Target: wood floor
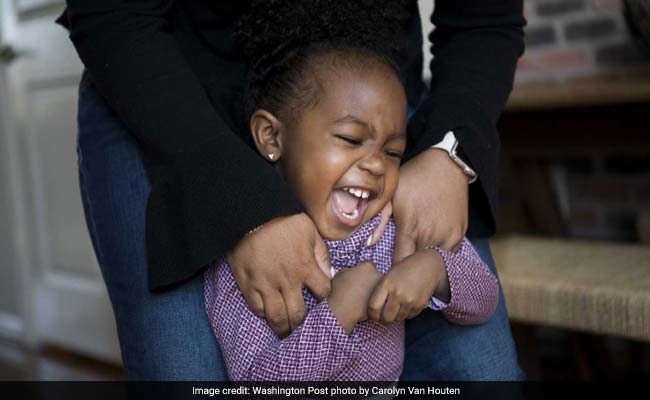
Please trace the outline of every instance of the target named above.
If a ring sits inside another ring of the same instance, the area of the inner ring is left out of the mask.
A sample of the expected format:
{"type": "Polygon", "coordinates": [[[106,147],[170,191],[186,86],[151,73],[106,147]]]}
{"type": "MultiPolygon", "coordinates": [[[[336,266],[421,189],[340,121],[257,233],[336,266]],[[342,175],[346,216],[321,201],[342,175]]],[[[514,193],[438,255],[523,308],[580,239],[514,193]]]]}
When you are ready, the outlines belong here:
{"type": "MultiPolygon", "coordinates": [[[[604,336],[584,334],[551,328],[544,328],[520,324],[512,324],[513,334],[518,349],[521,366],[531,380],[548,382],[645,381],[650,380],[650,343],[644,343],[604,336]]],[[[121,366],[113,365],[75,354],[60,348],[47,346],[35,351],[26,349],[16,343],[0,339],[0,381],[32,380],[79,381],[92,381],[123,380],[123,370],[121,366]]]]}
{"type": "Polygon", "coordinates": [[[36,351],[26,349],[18,344],[0,339],[0,381],[45,380],[63,380],[90,381],[123,380],[123,370],[121,366],[107,364],[82,356],[74,354],[62,349],[50,346],[44,347],[36,351]]]}

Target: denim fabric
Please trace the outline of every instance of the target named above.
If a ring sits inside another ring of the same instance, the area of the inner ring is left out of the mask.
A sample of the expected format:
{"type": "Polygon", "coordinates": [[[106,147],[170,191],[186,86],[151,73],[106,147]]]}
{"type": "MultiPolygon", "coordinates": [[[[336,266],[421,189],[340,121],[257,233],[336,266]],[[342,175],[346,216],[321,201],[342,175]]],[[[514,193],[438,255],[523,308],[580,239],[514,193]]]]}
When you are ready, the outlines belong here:
{"type": "Polygon", "coordinates": [[[218,346],[205,313],[203,282],[201,274],[170,291],[151,293],[147,286],[145,235],[145,211],[150,185],[144,169],[138,145],[97,93],[85,73],[79,91],[78,126],[78,145],[79,177],[86,220],[94,248],[115,314],[126,378],[132,380],[226,380],[227,376],[218,346]]]}
{"type": "MultiPolygon", "coordinates": [[[[115,314],[126,377],[132,380],[227,380],[227,375],[222,356],[204,310],[203,281],[201,274],[171,290],[159,293],[150,293],[147,286],[146,252],[144,236],[146,202],[150,189],[138,145],[96,91],[85,72],[79,89],[78,134],[79,177],[86,220],[94,248],[115,314]]],[[[439,312],[426,311],[406,324],[406,360],[401,379],[472,380],[515,380],[524,377],[516,362],[516,354],[501,293],[500,304],[494,317],[486,324],[474,328],[450,325],[439,312]]],[[[474,241],[475,248],[494,272],[494,268],[487,240],[474,241]]]]}
{"type": "MultiPolygon", "coordinates": [[[[404,368],[400,380],[408,381],[421,380],[459,380],[472,381],[479,380],[502,381],[517,381],[525,379],[525,375],[518,365],[517,354],[511,332],[502,289],[499,283],[499,303],[493,317],[484,324],[476,326],[461,326],[451,324],[444,319],[441,313],[425,309],[417,318],[406,321],[405,354],[404,368]]],[[[487,239],[469,238],[481,258],[498,279],[495,265],[487,239]]],[[[427,94],[423,92],[417,105],[409,105],[408,113],[409,119],[421,104],[426,100],[427,94]]]]}

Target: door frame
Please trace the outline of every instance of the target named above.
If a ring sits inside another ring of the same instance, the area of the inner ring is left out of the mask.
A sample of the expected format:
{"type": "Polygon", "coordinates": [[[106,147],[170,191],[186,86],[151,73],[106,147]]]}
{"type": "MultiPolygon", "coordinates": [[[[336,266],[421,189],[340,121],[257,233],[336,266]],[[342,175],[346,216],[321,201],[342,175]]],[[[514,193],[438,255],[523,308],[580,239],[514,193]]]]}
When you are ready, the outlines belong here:
{"type": "MultiPolygon", "coordinates": [[[[4,135],[5,174],[8,184],[8,197],[11,246],[13,253],[14,267],[17,271],[17,279],[19,310],[18,315],[0,314],[0,332],[6,337],[20,342],[33,349],[37,344],[33,321],[33,299],[31,293],[30,275],[32,276],[32,259],[28,244],[28,214],[25,201],[26,197],[24,176],[20,168],[21,149],[19,143],[19,127],[13,116],[15,111],[7,99],[13,98],[12,88],[7,79],[7,70],[12,65],[3,65],[0,71],[0,90],[8,95],[0,97],[0,122],[4,135]]],[[[8,28],[13,21],[8,20],[13,17],[13,1],[5,1],[0,6],[0,43],[9,43],[12,36],[7,34],[8,28]]]]}
{"type": "MultiPolygon", "coordinates": [[[[42,136],[32,114],[37,101],[44,101],[37,92],[45,93],[59,88],[76,92],[83,67],[62,28],[52,43],[34,42],[36,35],[49,32],[55,28],[51,21],[65,5],[60,1],[53,1],[36,10],[32,10],[23,15],[17,12],[14,1],[0,1],[3,12],[3,34],[6,41],[11,42],[24,57],[14,62],[6,71],[8,96],[11,100],[8,111],[8,146],[11,182],[14,245],[19,278],[21,334],[24,343],[33,348],[42,343],[51,343],[99,359],[120,364],[120,352],[114,315],[105,285],[98,268],[93,267],[91,275],[85,275],[83,269],[68,270],[54,263],[52,257],[52,236],[57,234],[49,217],[51,212],[46,182],[52,182],[42,165],[48,161],[37,156],[49,150],[42,147],[42,136]],[[61,58],[49,60],[54,54],[43,50],[48,46],[63,46],[67,47],[56,53],[61,58]],[[42,64],[51,61],[55,63],[44,69],[42,64]],[[49,18],[44,26],[40,18],[49,18]]],[[[96,264],[85,222],[75,218],[78,229],[82,229],[87,249],[75,254],[86,260],[81,262],[96,264]]],[[[65,131],[70,134],[76,133],[76,125],[70,124],[65,131]]],[[[81,197],[78,197],[78,212],[82,213],[81,197]]],[[[64,157],[73,157],[74,150],[64,157]]]]}

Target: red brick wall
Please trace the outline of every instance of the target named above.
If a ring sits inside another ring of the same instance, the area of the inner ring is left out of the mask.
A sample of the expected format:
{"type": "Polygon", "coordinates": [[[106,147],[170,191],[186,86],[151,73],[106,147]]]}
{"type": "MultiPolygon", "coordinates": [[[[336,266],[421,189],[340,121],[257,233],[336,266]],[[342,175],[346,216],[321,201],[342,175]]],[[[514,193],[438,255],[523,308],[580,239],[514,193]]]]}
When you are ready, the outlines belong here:
{"type": "Polygon", "coordinates": [[[567,169],[567,180],[569,191],[569,232],[572,236],[593,239],[636,241],[642,239],[639,224],[641,217],[650,211],[650,157],[596,157],[584,162],[584,169],[567,169]]]}
{"type": "Polygon", "coordinates": [[[622,11],[622,0],[524,0],[525,14],[528,24],[526,28],[526,52],[519,62],[516,78],[517,84],[521,83],[578,78],[596,75],[624,73],[649,66],[648,58],[633,41],[625,22],[622,11]]]}
{"type": "MultiPolygon", "coordinates": [[[[503,145],[499,226],[501,233],[522,232],[561,235],[590,239],[650,242],[650,143],[646,139],[650,133],[646,103],[633,105],[593,105],[562,109],[511,111],[504,114],[500,128],[503,145]],[[536,162],[552,173],[549,177],[560,216],[551,221],[562,228],[550,229],[543,214],[531,208],[522,192],[527,176],[521,176],[522,167],[536,162]],[[531,140],[540,144],[534,151],[529,144],[511,139],[520,137],[523,132],[537,132],[531,140]],[[573,151],[566,148],[573,137],[573,151]],[[576,146],[576,137],[582,138],[576,146]]],[[[538,82],[558,81],[562,82],[596,76],[627,76],[635,72],[650,71],[650,57],[634,40],[623,17],[623,0],[523,0],[528,24],[526,28],[526,53],[519,61],[515,85],[538,82]]]]}

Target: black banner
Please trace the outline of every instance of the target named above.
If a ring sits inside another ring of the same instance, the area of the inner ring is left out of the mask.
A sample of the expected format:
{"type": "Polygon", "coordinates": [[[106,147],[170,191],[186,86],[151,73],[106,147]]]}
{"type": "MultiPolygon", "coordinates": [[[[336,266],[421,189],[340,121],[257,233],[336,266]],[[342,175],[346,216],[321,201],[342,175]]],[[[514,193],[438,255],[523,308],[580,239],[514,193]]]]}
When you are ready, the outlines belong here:
{"type": "Polygon", "coordinates": [[[237,399],[263,399],[267,400],[290,399],[339,399],[343,400],[358,399],[479,399],[483,400],[500,399],[546,399],[569,398],[577,399],[618,398],[647,398],[650,385],[641,383],[590,383],[561,384],[526,382],[332,382],[125,382],[0,382],[0,399],[18,399],[69,400],[79,399],[90,400],[154,399],[158,400],[177,399],[207,400],[228,398],[237,399]]]}

